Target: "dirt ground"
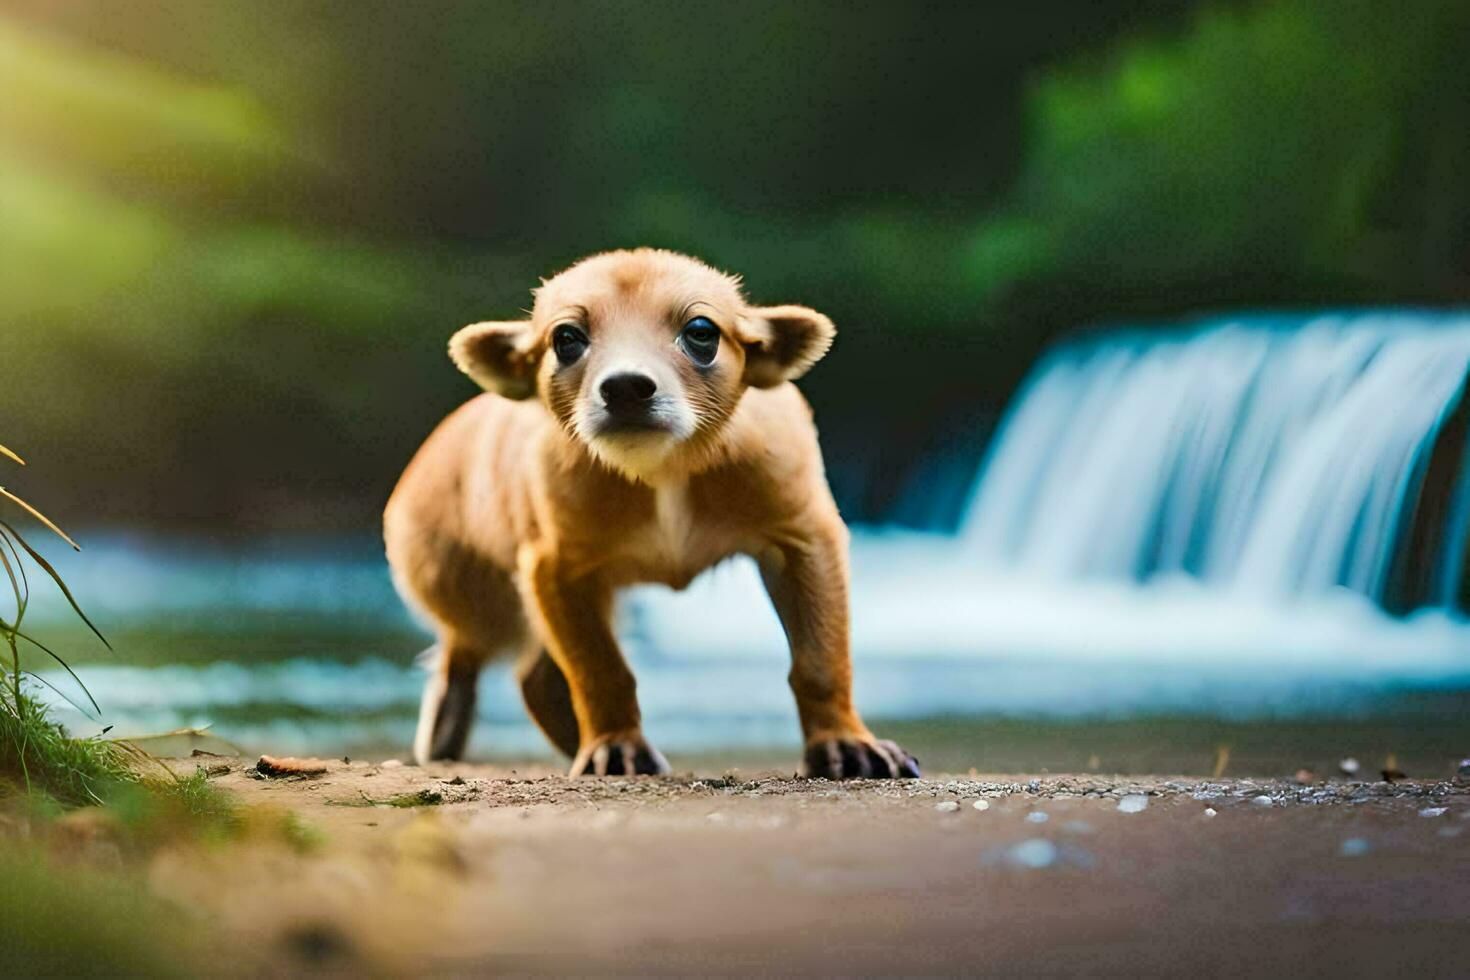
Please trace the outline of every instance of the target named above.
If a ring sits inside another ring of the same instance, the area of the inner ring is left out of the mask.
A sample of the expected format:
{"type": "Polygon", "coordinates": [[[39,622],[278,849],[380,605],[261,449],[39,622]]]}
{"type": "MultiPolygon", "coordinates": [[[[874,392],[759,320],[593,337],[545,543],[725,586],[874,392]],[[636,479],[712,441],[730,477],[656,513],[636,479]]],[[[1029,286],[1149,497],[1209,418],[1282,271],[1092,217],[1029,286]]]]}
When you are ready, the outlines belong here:
{"type": "Polygon", "coordinates": [[[1283,973],[1464,975],[1470,963],[1470,787],[1447,782],[1363,783],[1101,776],[951,777],[838,784],[756,772],[569,780],[549,771],[458,764],[425,770],[394,763],[335,762],[314,778],[262,779],[249,763],[208,758],[175,762],[184,771],[203,761],[244,803],[289,806],[321,831],[322,844],[306,855],[268,848],[161,853],[149,873],[152,889],[204,914],[265,972],[387,973],[730,974],[740,973],[1061,975],[1283,973]]]}

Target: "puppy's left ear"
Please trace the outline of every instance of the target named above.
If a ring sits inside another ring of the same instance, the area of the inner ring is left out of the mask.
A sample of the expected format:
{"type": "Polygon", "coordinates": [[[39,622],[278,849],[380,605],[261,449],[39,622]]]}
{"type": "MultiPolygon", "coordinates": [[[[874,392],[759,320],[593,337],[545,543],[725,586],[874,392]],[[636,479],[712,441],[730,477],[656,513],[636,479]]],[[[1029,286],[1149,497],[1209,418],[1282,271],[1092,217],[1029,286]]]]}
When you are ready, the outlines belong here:
{"type": "Polygon", "coordinates": [[[748,309],[741,321],[741,333],[746,352],[745,382],[752,387],[768,388],[800,377],[828,351],[835,336],[835,327],[828,317],[810,308],[794,305],[748,309]]]}
{"type": "Polygon", "coordinates": [[[454,333],[449,344],[449,354],[458,368],[487,390],[514,400],[527,399],[536,393],[534,336],[530,320],[504,322],[484,322],[471,324],[454,333]]]}

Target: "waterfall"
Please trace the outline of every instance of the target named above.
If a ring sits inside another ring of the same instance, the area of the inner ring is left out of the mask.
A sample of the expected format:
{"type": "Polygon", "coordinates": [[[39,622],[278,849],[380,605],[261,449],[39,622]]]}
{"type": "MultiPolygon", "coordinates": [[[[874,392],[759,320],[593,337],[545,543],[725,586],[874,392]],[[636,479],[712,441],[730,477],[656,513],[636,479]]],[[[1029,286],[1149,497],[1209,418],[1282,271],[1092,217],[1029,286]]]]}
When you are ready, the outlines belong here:
{"type": "Polygon", "coordinates": [[[1470,316],[1364,313],[1307,318],[1277,317],[1211,322],[1185,333],[1113,335],[1064,345],[1042,361],[1024,386],[988,451],[961,536],[981,565],[1051,580],[1098,579],[1141,582],[1180,573],[1214,588],[1288,599],[1346,589],[1385,604],[1396,587],[1396,564],[1425,583],[1408,605],[1451,605],[1459,593],[1466,549],[1465,474],[1453,471],[1450,491],[1425,485],[1432,458],[1445,454],[1451,471],[1461,469],[1465,433],[1450,426],[1470,370],[1470,316]],[[1438,508],[1447,512],[1411,554],[1416,520],[1438,508]]]}

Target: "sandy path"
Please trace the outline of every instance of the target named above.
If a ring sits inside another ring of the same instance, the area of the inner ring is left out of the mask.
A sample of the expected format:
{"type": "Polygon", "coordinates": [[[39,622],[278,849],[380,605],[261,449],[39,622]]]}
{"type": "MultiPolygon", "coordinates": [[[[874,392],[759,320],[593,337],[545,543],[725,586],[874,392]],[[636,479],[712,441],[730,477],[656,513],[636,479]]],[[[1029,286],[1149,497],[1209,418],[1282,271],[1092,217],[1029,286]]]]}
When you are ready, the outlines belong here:
{"type": "Polygon", "coordinates": [[[571,780],[543,773],[476,765],[433,769],[334,763],[324,777],[290,781],[258,779],[238,765],[217,780],[249,802],[288,805],[325,832],[325,845],[308,857],[265,848],[245,861],[236,853],[160,856],[151,875],[156,888],[214,916],[272,966],[435,971],[730,973],[746,971],[881,973],[1017,972],[1055,974],[1271,971],[1464,973],[1470,906],[1470,788],[1446,783],[1357,784],[1082,776],[948,778],[839,784],[739,773],[703,778],[571,780]],[[1120,810],[1119,799],[1133,793],[1147,798],[1141,812],[1120,810]],[[400,807],[416,794],[436,805],[400,807]]]}

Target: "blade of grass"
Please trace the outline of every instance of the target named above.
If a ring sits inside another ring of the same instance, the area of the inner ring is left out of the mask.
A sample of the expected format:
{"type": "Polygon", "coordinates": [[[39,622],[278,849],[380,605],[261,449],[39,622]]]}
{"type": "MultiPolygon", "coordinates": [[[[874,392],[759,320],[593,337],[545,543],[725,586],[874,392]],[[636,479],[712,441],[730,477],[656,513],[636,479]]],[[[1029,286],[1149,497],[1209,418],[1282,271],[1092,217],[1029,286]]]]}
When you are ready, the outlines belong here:
{"type": "Polygon", "coordinates": [[[20,465],[26,465],[25,460],[4,445],[0,445],[0,454],[11,459],[20,465]]]}
{"type": "Polygon", "coordinates": [[[43,652],[49,655],[59,663],[77,683],[87,696],[96,713],[96,717],[100,719],[100,708],[86,686],[67,663],[64,659],[49,648],[32,637],[20,631],[14,631],[15,636],[26,641],[43,652]]]}
{"type": "Polygon", "coordinates": [[[19,575],[25,600],[24,605],[28,606],[30,591],[28,575],[26,571],[25,563],[21,558],[19,549],[4,530],[0,528],[0,543],[4,544],[9,551],[19,575]]]}
{"type": "Polygon", "coordinates": [[[39,673],[32,670],[23,668],[21,672],[54,692],[74,708],[86,716],[94,720],[99,720],[93,717],[93,713],[84,705],[80,704],[64,691],[39,673]]]}
{"type": "Polygon", "coordinates": [[[24,601],[21,594],[19,584],[9,558],[5,553],[4,549],[0,547],[0,560],[12,586],[16,602],[16,621],[13,626],[0,616],[0,628],[7,631],[17,628],[24,614],[24,601]]]}
{"type": "Polygon", "coordinates": [[[81,551],[80,546],[58,526],[33,506],[26,501],[0,485],[0,495],[17,504],[64,540],[76,551],[81,551]]]}
{"type": "Polygon", "coordinates": [[[6,521],[0,520],[0,527],[7,531],[30,557],[47,573],[60,589],[74,611],[99,639],[109,651],[113,649],[108,641],[82,610],[62,578],[50,563],[33,548],[15,528],[6,521]]]}
{"type": "Polygon", "coordinates": [[[14,546],[4,531],[0,531],[0,563],[4,568],[14,591],[16,602],[15,628],[18,628],[24,616],[29,596],[29,586],[25,576],[24,567],[14,546]],[[11,560],[12,554],[14,558],[13,564],[11,560]],[[5,554],[9,549],[10,555],[5,554]]]}

